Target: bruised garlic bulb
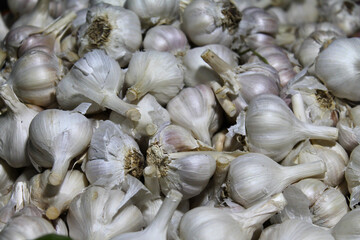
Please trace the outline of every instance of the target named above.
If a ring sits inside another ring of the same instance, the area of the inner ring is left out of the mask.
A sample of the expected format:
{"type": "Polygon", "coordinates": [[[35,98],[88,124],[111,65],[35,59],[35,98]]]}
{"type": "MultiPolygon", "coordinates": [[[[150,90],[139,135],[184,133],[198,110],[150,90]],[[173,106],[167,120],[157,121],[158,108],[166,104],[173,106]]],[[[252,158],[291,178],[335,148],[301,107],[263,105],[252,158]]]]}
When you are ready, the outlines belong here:
{"type": "Polygon", "coordinates": [[[52,168],[48,178],[50,184],[56,186],[61,184],[65,176],[71,160],[82,153],[87,147],[90,142],[92,134],[92,128],[91,121],[81,114],[74,111],[66,111],[55,109],[49,109],[43,111],[36,116],[30,124],[29,133],[29,138],[27,146],[27,152],[32,163],[38,170],[42,167],[48,168],[52,168]]]}
{"type": "Polygon", "coordinates": [[[142,41],[140,22],[138,17],[134,12],[118,6],[108,5],[110,4],[100,3],[88,9],[86,24],[81,27],[78,32],[79,56],[82,56],[93,49],[104,49],[108,55],[118,61],[121,66],[126,66],[135,51],[139,49],[142,41]]]}
{"type": "Polygon", "coordinates": [[[53,54],[49,54],[45,52],[37,50],[33,50],[28,52],[18,59],[13,67],[8,81],[16,94],[23,102],[45,107],[47,107],[56,102],[55,93],[55,87],[62,77],[63,73],[62,65],[59,58],[58,58],[53,54]]]}
{"type": "Polygon", "coordinates": [[[25,104],[21,103],[11,88],[8,84],[4,84],[0,86],[0,97],[6,106],[7,110],[5,114],[0,115],[0,130],[2,133],[0,136],[0,159],[4,160],[12,167],[17,167],[15,168],[24,167],[30,165],[29,159],[26,154],[26,143],[28,139],[29,135],[29,130],[30,124],[33,119],[39,112],[27,107],[25,104]]]}
{"type": "Polygon", "coordinates": [[[31,203],[38,207],[46,212],[46,217],[51,220],[57,219],[61,213],[67,210],[72,199],[77,195],[82,192],[87,185],[87,180],[85,176],[82,172],[76,170],[68,171],[65,176],[63,182],[58,186],[53,186],[49,185],[49,180],[50,170],[45,170],[44,172],[33,177],[30,181],[31,203]]]}
{"type": "Polygon", "coordinates": [[[127,201],[125,193],[118,189],[108,189],[97,186],[90,186],[72,200],[70,206],[67,216],[67,221],[69,229],[69,236],[75,240],[81,240],[85,239],[92,240],[100,240],[109,239],[122,233],[141,230],[144,224],[143,221],[143,217],[139,209],[135,206],[127,201]]]}
{"type": "Polygon", "coordinates": [[[254,231],[264,223],[268,219],[277,212],[283,209],[287,202],[281,193],[275,195],[269,199],[264,200],[264,199],[253,206],[240,212],[234,213],[228,212],[218,208],[208,207],[197,207],[187,212],[183,217],[180,224],[180,238],[184,240],[207,239],[211,240],[220,239],[234,240],[237,239],[248,240],[252,239],[254,231]]]}
{"type": "Polygon", "coordinates": [[[288,239],[295,240],[335,240],[329,231],[312,224],[305,221],[300,220],[296,219],[291,219],[293,220],[288,220],[280,224],[276,224],[269,227],[263,230],[259,239],[260,240],[271,240],[275,239],[280,240],[290,240],[288,239]]]}
{"type": "Polygon", "coordinates": [[[167,194],[157,214],[151,223],[151,224],[146,227],[145,230],[139,232],[135,232],[122,234],[110,239],[113,240],[125,240],[129,239],[138,240],[142,239],[151,240],[165,240],[167,239],[166,235],[169,223],[169,222],[181,200],[182,194],[176,190],[172,189],[167,194]]]}
{"type": "Polygon", "coordinates": [[[208,145],[211,145],[211,136],[219,129],[222,119],[220,109],[216,101],[212,91],[207,85],[200,85],[193,87],[185,88],[167,104],[167,109],[170,115],[172,122],[190,130],[194,135],[195,137],[208,145]]]}
{"type": "Polygon", "coordinates": [[[345,171],[345,176],[348,187],[349,192],[351,193],[350,198],[350,208],[352,208],[360,202],[360,146],[358,146],[352,150],[350,157],[350,162],[349,162],[345,171]]]}
{"type": "Polygon", "coordinates": [[[178,61],[170,52],[149,51],[147,52],[136,52],[131,59],[126,73],[125,80],[126,85],[129,87],[126,93],[126,96],[129,101],[133,101],[138,100],[147,93],[152,94],[160,104],[165,105],[167,104],[169,100],[176,96],[183,86],[183,72],[178,61]]]}
{"type": "Polygon", "coordinates": [[[140,114],[135,105],[127,103],[118,97],[118,95],[122,88],[124,81],[124,74],[119,65],[115,60],[110,57],[102,50],[94,50],[86,54],[75,63],[70,71],[59,83],[56,90],[56,97],[60,106],[65,109],[73,109],[83,102],[88,102],[93,103],[86,113],[93,113],[104,107],[109,108],[124,116],[128,117],[132,120],[137,120],[140,118],[140,114]]]}
{"type": "Polygon", "coordinates": [[[250,151],[262,153],[270,157],[276,161],[281,161],[299,141],[304,140],[308,138],[313,139],[332,140],[336,140],[338,136],[338,132],[337,128],[321,126],[317,126],[307,123],[301,121],[296,118],[291,110],[279,96],[263,94],[256,97],[251,101],[246,112],[245,127],[246,127],[247,143],[250,151]]]}
{"type": "Polygon", "coordinates": [[[136,13],[140,19],[142,27],[145,30],[152,26],[162,24],[169,24],[173,21],[178,17],[180,4],[180,0],[160,0],[162,1],[156,0],[126,0],[124,7],[136,13]]]}
{"type": "Polygon", "coordinates": [[[320,161],[302,164],[286,167],[279,165],[270,158],[262,154],[256,153],[249,153],[238,157],[231,162],[227,178],[227,184],[228,190],[232,199],[243,206],[246,207],[252,206],[255,202],[261,199],[267,198],[274,194],[281,192],[289,185],[301,179],[321,174],[323,174],[326,170],[324,163],[320,161]]]}
{"type": "Polygon", "coordinates": [[[164,51],[171,52],[176,54],[179,51],[183,51],[190,46],[189,45],[185,34],[179,29],[173,26],[169,25],[159,25],[161,26],[156,26],[149,29],[146,33],[143,43],[144,48],[147,52],[149,50],[164,51]]]}
{"type": "Polygon", "coordinates": [[[359,71],[357,63],[359,60],[360,38],[341,38],[335,40],[325,49],[318,56],[315,63],[315,70],[316,74],[325,84],[334,96],[347,99],[353,101],[360,101],[360,96],[358,93],[360,90],[358,82],[359,81],[358,76],[359,71]]]}
{"type": "Polygon", "coordinates": [[[359,225],[360,217],[360,209],[353,209],[353,210],[349,212],[341,218],[341,219],[331,230],[332,234],[335,238],[337,240],[354,240],[359,239],[360,235],[360,229],[359,225]]]}
{"type": "Polygon", "coordinates": [[[123,183],[127,174],[130,174],[138,178],[142,176],[144,162],[144,158],[140,150],[138,145],[133,138],[123,132],[120,126],[110,121],[100,122],[98,127],[93,133],[88,152],[88,159],[85,164],[85,173],[90,183],[103,186],[110,186],[123,183]]]}

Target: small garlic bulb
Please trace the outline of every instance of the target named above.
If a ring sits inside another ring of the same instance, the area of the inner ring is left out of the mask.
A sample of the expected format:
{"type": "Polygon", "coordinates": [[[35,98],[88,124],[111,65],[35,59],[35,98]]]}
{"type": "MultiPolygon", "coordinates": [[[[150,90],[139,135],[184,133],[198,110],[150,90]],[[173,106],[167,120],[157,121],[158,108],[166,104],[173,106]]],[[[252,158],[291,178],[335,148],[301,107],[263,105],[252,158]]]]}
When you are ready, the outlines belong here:
{"type": "Polygon", "coordinates": [[[19,99],[26,103],[37,105],[43,107],[47,107],[56,102],[55,91],[56,86],[62,77],[63,73],[62,65],[59,58],[58,58],[53,54],[49,54],[43,51],[35,50],[31,50],[17,60],[10,74],[8,82],[12,87],[19,99]]]}
{"type": "Polygon", "coordinates": [[[78,32],[79,56],[82,56],[93,49],[104,49],[108,55],[118,61],[122,67],[127,65],[134,52],[139,49],[142,41],[140,22],[138,17],[134,12],[118,6],[108,5],[110,4],[100,3],[88,9],[86,20],[86,24],[81,27],[78,32]]]}
{"type": "Polygon", "coordinates": [[[38,113],[38,112],[28,107],[19,100],[11,88],[8,84],[4,84],[0,86],[0,98],[4,103],[8,110],[3,114],[0,115],[0,130],[2,133],[0,136],[0,159],[5,161],[12,167],[16,168],[23,167],[31,165],[27,156],[26,151],[26,145],[29,135],[29,130],[30,124],[33,119],[38,113]]]}
{"type": "Polygon", "coordinates": [[[350,158],[350,162],[349,162],[345,171],[345,176],[348,187],[349,192],[351,193],[350,200],[350,208],[352,208],[360,202],[360,146],[358,145],[359,146],[355,147],[351,153],[350,158]]]}
{"type": "Polygon", "coordinates": [[[172,122],[181,126],[191,131],[196,138],[208,145],[211,145],[211,137],[220,127],[222,118],[219,106],[211,89],[205,85],[200,85],[193,87],[185,88],[167,104],[167,109],[170,115],[172,122]]]}
{"type": "Polygon", "coordinates": [[[57,219],[61,213],[67,210],[72,199],[77,195],[82,192],[88,183],[85,174],[77,170],[68,171],[65,176],[63,182],[58,186],[53,186],[49,185],[49,179],[50,170],[45,170],[43,173],[35,175],[30,181],[31,203],[38,207],[46,212],[46,217],[51,220],[57,219]]]}
{"type": "Polygon", "coordinates": [[[359,225],[360,217],[360,209],[353,209],[353,210],[349,212],[341,218],[341,219],[331,230],[332,234],[335,238],[337,240],[354,240],[359,239],[360,235],[360,229],[359,225]]]}
{"type": "Polygon", "coordinates": [[[123,132],[120,126],[108,120],[106,121],[101,121],[98,127],[93,133],[88,152],[87,160],[85,164],[85,173],[90,183],[107,187],[118,184],[122,184],[127,174],[131,174],[133,176],[138,178],[142,176],[144,162],[144,158],[140,150],[138,145],[133,138],[123,132]]]}
{"type": "Polygon", "coordinates": [[[180,0],[126,0],[124,7],[136,13],[141,21],[142,29],[145,30],[152,26],[162,24],[169,24],[173,21],[178,18],[180,4],[180,0]]]}
{"type": "Polygon", "coordinates": [[[82,153],[87,148],[92,136],[92,126],[91,121],[81,114],[77,112],[66,111],[55,109],[47,109],[38,114],[33,120],[30,125],[29,132],[29,138],[27,148],[27,152],[32,163],[39,171],[39,167],[52,168],[48,178],[50,184],[56,186],[61,184],[65,176],[71,160],[82,153]]]}
{"type": "Polygon", "coordinates": [[[177,95],[184,85],[184,80],[183,72],[180,66],[180,62],[170,53],[166,52],[152,51],[146,52],[136,52],[131,59],[125,78],[125,84],[129,87],[126,93],[126,96],[129,101],[133,101],[141,99],[146,93],[152,94],[160,104],[165,105],[174,97],[177,95]]]}
{"type": "Polygon", "coordinates": [[[289,185],[299,180],[324,173],[326,170],[324,163],[320,161],[285,167],[278,164],[270,158],[262,154],[256,153],[249,153],[238,157],[231,162],[227,178],[227,185],[229,193],[232,199],[243,206],[246,207],[252,206],[255,202],[261,199],[268,198],[272,195],[281,192],[289,185]]]}
{"type": "Polygon", "coordinates": [[[360,70],[357,64],[359,60],[360,50],[360,38],[341,38],[335,40],[325,49],[318,56],[315,63],[315,70],[316,74],[325,84],[334,96],[347,99],[353,101],[360,101],[360,95],[357,93],[360,91],[358,75],[360,70]]]}
{"type": "Polygon", "coordinates": [[[69,229],[69,235],[72,239],[77,240],[89,239],[90,240],[100,240],[109,239],[122,233],[141,230],[144,224],[143,216],[138,208],[132,204],[127,204],[123,201],[127,199],[125,193],[118,189],[108,189],[97,186],[90,186],[77,196],[71,201],[67,217],[67,221],[69,229]]]}
{"type": "Polygon", "coordinates": [[[296,219],[291,219],[293,220],[288,220],[280,224],[276,224],[269,227],[263,230],[259,239],[260,240],[275,240],[273,239],[282,240],[290,240],[288,239],[295,240],[335,240],[335,239],[330,232],[324,229],[312,224],[305,221],[300,220],[296,219]]]}
{"type": "Polygon", "coordinates": [[[246,112],[245,127],[246,127],[247,143],[250,151],[262,153],[277,161],[281,161],[292,149],[299,141],[304,140],[308,138],[313,139],[336,140],[338,136],[338,132],[337,128],[321,126],[317,126],[307,123],[301,121],[296,118],[291,110],[279,96],[263,94],[256,97],[251,101],[246,112]]]}
{"type": "Polygon", "coordinates": [[[146,33],[143,43],[144,48],[147,52],[149,50],[164,51],[171,52],[176,54],[179,51],[183,51],[189,47],[189,45],[185,34],[179,29],[173,26],[169,25],[159,25],[161,26],[156,26],[149,29],[146,33]]]}

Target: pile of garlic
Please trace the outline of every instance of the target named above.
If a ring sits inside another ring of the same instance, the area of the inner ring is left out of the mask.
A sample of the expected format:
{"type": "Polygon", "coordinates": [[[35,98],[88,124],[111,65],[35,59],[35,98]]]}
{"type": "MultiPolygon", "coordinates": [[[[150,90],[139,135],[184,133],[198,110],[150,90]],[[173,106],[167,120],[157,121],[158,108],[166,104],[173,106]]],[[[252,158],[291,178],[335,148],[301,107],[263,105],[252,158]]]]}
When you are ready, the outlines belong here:
{"type": "Polygon", "coordinates": [[[168,240],[223,239],[229,240],[302,239],[359,239],[360,168],[360,37],[360,5],[354,0],[306,0],[300,1],[230,0],[7,0],[9,11],[0,17],[0,240],[35,239],[50,234],[66,236],[74,240],[109,240],[132,239],[168,240]]]}

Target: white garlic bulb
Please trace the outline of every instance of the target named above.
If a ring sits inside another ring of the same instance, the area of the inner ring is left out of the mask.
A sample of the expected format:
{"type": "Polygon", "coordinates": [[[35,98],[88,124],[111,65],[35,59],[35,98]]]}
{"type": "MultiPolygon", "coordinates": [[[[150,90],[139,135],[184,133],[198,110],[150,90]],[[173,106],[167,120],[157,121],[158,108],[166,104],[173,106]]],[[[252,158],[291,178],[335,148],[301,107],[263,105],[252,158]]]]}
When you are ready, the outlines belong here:
{"type": "Polygon", "coordinates": [[[307,178],[308,179],[304,179],[292,185],[300,189],[307,197],[309,201],[309,206],[312,206],[323,193],[328,187],[328,186],[321,181],[317,179],[307,178]]]}
{"type": "Polygon", "coordinates": [[[351,193],[350,200],[350,207],[354,209],[354,206],[360,202],[360,146],[356,146],[351,153],[350,158],[350,162],[349,162],[345,171],[345,176],[348,187],[349,192],[351,193]]]}
{"type": "Polygon", "coordinates": [[[128,103],[119,98],[118,95],[123,86],[124,80],[124,74],[119,65],[115,60],[110,57],[102,50],[94,50],[86,54],[76,62],[68,74],[61,80],[56,89],[56,97],[60,106],[65,109],[73,109],[83,102],[89,102],[94,104],[86,111],[89,113],[93,113],[103,108],[109,108],[124,116],[128,117],[132,120],[137,120],[140,118],[140,114],[136,106],[128,103]]]}
{"type": "Polygon", "coordinates": [[[152,26],[160,24],[169,24],[173,21],[178,17],[180,4],[179,5],[180,0],[126,0],[124,7],[134,12],[139,16],[143,30],[147,29],[152,26]]]}
{"type": "Polygon", "coordinates": [[[260,240],[271,240],[275,239],[280,240],[290,240],[288,239],[295,240],[335,240],[329,231],[323,229],[317,226],[302,220],[292,219],[294,220],[288,220],[280,224],[276,224],[269,227],[263,230],[259,239],[260,240]]]}
{"type": "Polygon", "coordinates": [[[358,82],[359,80],[357,76],[360,70],[358,68],[357,63],[359,59],[359,54],[360,38],[341,38],[335,40],[325,49],[320,53],[315,62],[315,70],[316,74],[325,84],[334,96],[354,101],[360,101],[360,96],[358,93],[360,90],[358,82]]]}
{"type": "Polygon", "coordinates": [[[240,212],[232,213],[229,211],[225,211],[219,208],[207,207],[197,207],[187,212],[183,217],[180,224],[180,238],[185,240],[206,239],[212,240],[221,239],[233,240],[238,239],[248,240],[252,239],[254,231],[264,223],[268,219],[277,212],[283,209],[287,202],[281,193],[275,195],[271,198],[266,200],[262,200],[252,207],[251,207],[240,212]]]}
{"type": "Polygon", "coordinates": [[[338,132],[337,128],[322,126],[316,126],[312,124],[302,122],[296,118],[291,110],[279,96],[263,94],[256,97],[251,101],[246,112],[245,127],[246,127],[247,143],[251,151],[262,153],[270,157],[276,161],[281,161],[299,141],[304,140],[308,138],[313,139],[336,140],[338,136],[338,132]]]}
{"type": "Polygon", "coordinates": [[[182,59],[184,67],[184,71],[185,85],[187,86],[194,87],[200,84],[206,84],[209,82],[215,81],[220,82],[220,79],[218,75],[201,57],[201,56],[205,50],[209,49],[212,51],[227,63],[233,68],[237,66],[237,54],[227,47],[223,45],[219,44],[211,44],[201,47],[195,47],[190,49],[186,51],[185,55],[182,59]]]}
{"type": "Polygon", "coordinates": [[[256,153],[249,153],[238,157],[231,162],[227,178],[227,184],[229,193],[232,199],[243,206],[246,207],[252,206],[255,202],[261,199],[267,198],[274,194],[281,192],[289,185],[301,179],[321,174],[323,174],[326,170],[324,163],[320,161],[285,167],[278,164],[270,158],[262,154],[256,153]]]}
{"type": "Polygon", "coordinates": [[[139,209],[130,203],[122,202],[127,199],[125,193],[118,189],[107,189],[97,186],[91,186],[75,197],[71,202],[67,217],[67,221],[69,229],[69,235],[72,239],[77,240],[89,239],[90,240],[100,240],[109,239],[122,233],[141,230],[144,224],[142,215],[139,209]]]}
{"type": "Polygon", "coordinates": [[[335,238],[337,240],[354,240],[359,239],[360,235],[359,220],[360,222],[360,209],[353,209],[353,210],[349,212],[341,218],[341,219],[331,230],[332,234],[335,238]]]}
{"type": "Polygon", "coordinates": [[[93,133],[88,152],[87,160],[85,164],[85,173],[90,183],[107,187],[118,184],[122,184],[127,174],[131,174],[133,176],[138,178],[142,176],[144,162],[144,158],[140,150],[138,145],[133,138],[123,132],[120,126],[108,120],[106,121],[101,121],[98,127],[93,133]]]}
{"type": "Polygon", "coordinates": [[[0,86],[0,98],[4,103],[7,109],[6,113],[0,115],[0,130],[2,133],[0,136],[0,158],[5,161],[12,167],[17,167],[15,168],[23,167],[31,165],[26,154],[26,144],[28,139],[29,133],[29,127],[31,122],[38,112],[28,107],[19,100],[11,88],[8,84],[4,84],[0,86]]]}
{"type": "Polygon", "coordinates": [[[29,139],[27,145],[27,152],[32,163],[39,171],[39,167],[52,168],[51,172],[48,179],[51,185],[60,185],[65,176],[71,160],[82,153],[87,147],[90,142],[92,134],[92,126],[91,121],[81,114],[77,112],[66,111],[55,109],[47,109],[38,114],[33,120],[30,125],[29,132],[29,139]]]}
{"type": "Polygon", "coordinates": [[[181,200],[182,194],[176,190],[172,189],[167,194],[157,214],[153,220],[150,225],[149,225],[142,231],[122,234],[110,239],[115,240],[124,240],[129,239],[138,240],[142,239],[157,240],[165,240],[167,239],[166,235],[169,223],[169,222],[181,200]]]}
{"type": "Polygon", "coordinates": [[[49,179],[50,170],[45,170],[43,173],[35,175],[30,181],[31,203],[41,209],[45,211],[47,218],[51,220],[56,219],[60,216],[60,214],[68,209],[70,203],[73,198],[84,190],[88,183],[85,174],[77,170],[68,171],[65,176],[63,182],[58,186],[53,186],[49,185],[49,179]]]}
{"type": "Polygon", "coordinates": [[[211,145],[211,136],[219,129],[222,118],[219,106],[211,89],[205,85],[200,85],[193,87],[185,88],[167,104],[167,109],[170,115],[172,122],[190,130],[196,138],[208,145],[211,145]]]}
{"type": "Polygon", "coordinates": [[[10,74],[8,82],[12,87],[17,96],[24,102],[44,107],[47,107],[56,102],[55,93],[55,89],[57,84],[63,76],[63,72],[61,61],[53,54],[49,54],[43,51],[35,50],[31,50],[17,60],[10,74]]]}
{"type": "Polygon", "coordinates": [[[183,19],[182,28],[190,40],[196,45],[201,46],[208,44],[221,44],[229,47],[234,40],[237,32],[239,23],[241,20],[241,12],[229,1],[221,2],[214,0],[196,0],[187,5],[183,13],[183,19]]]}
{"type": "Polygon", "coordinates": [[[179,29],[173,26],[169,25],[159,25],[161,26],[156,26],[149,29],[146,33],[143,43],[144,48],[146,51],[150,50],[163,51],[172,52],[176,54],[179,51],[183,51],[189,47],[189,45],[185,34],[179,29]]]}
{"type": "Polygon", "coordinates": [[[118,61],[122,67],[127,65],[133,54],[140,47],[142,40],[140,22],[138,17],[134,12],[118,6],[108,5],[110,4],[100,3],[88,9],[86,20],[86,24],[81,27],[78,32],[79,56],[82,56],[93,49],[104,49],[108,55],[118,61]]]}
{"type": "Polygon", "coordinates": [[[149,51],[147,52],[136,52],[131,59],[125,78],[125,84],[129,87],[127,91],[126,96],[129,101],[133,101],[141,99],[146,93],[152,94],[160,104],[164,105],[168,103],[168,101],[177,95],[184,85],[184,80],[183,72],[178,61],[170,52],[149,51]]]}

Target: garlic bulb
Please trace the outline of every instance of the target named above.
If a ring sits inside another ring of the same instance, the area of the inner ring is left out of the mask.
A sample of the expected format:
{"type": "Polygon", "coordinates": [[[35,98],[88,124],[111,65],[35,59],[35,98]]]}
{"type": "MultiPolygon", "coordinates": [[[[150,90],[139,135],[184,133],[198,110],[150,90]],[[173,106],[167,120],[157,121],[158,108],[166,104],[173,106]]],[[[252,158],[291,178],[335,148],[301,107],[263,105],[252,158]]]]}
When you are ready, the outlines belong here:
{"type": "Polygon", "coordinates": [[[51,233],[56,233],[55,229],[49,221],[41,217],[35,216],[31,216],[21,215],[11,219],[5,227],[0,233],[0,238],[4,240],[25,239],[35,239],[41,236],[51,233]]]}
{"type": "Polygon", "coordinates": [[[221,239],[233,240],[238,239],[248,240],[252,239],[254,231],[275,213],[283,209],[287,202],[281,193],[275,195],[269,199],[260,201],[254,206],[237,213],[228,212],[218,208],[208,207],[197,207],[187,212],[183,217],[180,224],[180,238],[185,240],[206,239],[212,240],[221,239]]]}
{"type": "Polygon", "coordinates": [[[360,38],[341,38],[335,40],[325,49],[318,56],[315,63],[315,70],[316,74],[325,84],[334,96],[354,101],[360,101],[360,96],[358,93],[360,90],[357,83],[359,81],[357,77],[359,71],[357,67],[357,63],[359,54],[360,38]],[[345,58],[347,62],[343,62],[345,58]]]}
{"type": "Polygon", "coordinates": [[[28,52],[18,59],[13,67],[8,81],[16,94],[23,102],[45,107],[47,107],[55,102],[55,87],[62,77],[63,73],[62,65],[59,59],[53,54],[49,54],[42,51],[34,50],[28,52]]]}
{"type": "Polygon", "coordinates": [[[156,170],[156,176],[160,184],[161,190],[165,195],[172,189],[178,190],[183,196],[184,200],[188,199],[197,195],[205,188],[216,169],[216,161],[212,156],[204,154],[198,154],[188,155],[179,153],[176,157],[171,157],[171,154],[166,154],[158,145],[153,145],[148,148],[146,160],[148,166],[154,166],[156,170]]]}
{"type": "Polygon", "coordinates": [[[201,47],[196,47],[192,48],[186,52],[182,60],[184,67],[184,71],[185,85],[187,86],[194,87],[200,84],[206,84],[213,81],[220,82],[220,79],[218,75],[201,57],[201,56],[205,50],[209,49],[212,51],[227,63],[233,68],[237,66],[237,54],[227,47],[223,45],[219,44],[211,44],[201,47]]]}
{"type": "Polygon", "coordinates": [[[39,171],[39,167],[52,168],[48,178],[50,184],[56,186],[61,184],[65,176],[71,160],[82,153],[87,147],[90,142],[92,134],[92,126],[90,121],[80,113],[55,109],[49,109],[43,111],[37,115],[30,124],[29,133],[29,139],[27,145],[27,152],[32,163],[39,171]]]}
{"type": "Polygon", "coordinates": [[[350,200],[350,208],[352,208],[360,202],[360,146],[358,146],[352,150],[350,157],[350,162],[349,162],[345,171],[345,176],[348,187],[349,192],[351,193],[350,200]]]}
{"type": "Polygon", "coordinates": [[[85,164],[85,171],[87,178],[91,184],[94,184],[108,187],[117,184],[122,184],[127,174],[131,174],[133,176],[138,178],[142,176],[144,162],[144,158],[140,150],[138,145],[133,138],[123,132],[120,126],[110,121],[101,121],[98,127],[93,133],[88,152],[88,159],[85,164]]]}
{"type": "Polygon", "coordinates": [[[323,229],[317,226],[302,220],[292,219],[294,220],[288,220],[280,224],[276,224],[269,227],[263,230],[259,239],[260,240],[271,240],[275,239],[280,240],[290,240],[288,239],[295,240],[335,240],[329,231],[323,229]]]}
{"type": "Polygon", "coordinates": [[[185,34],[179,29],[173,26],[169,25],[159,25],[161,26],[156,26],[149,29],[146,33],[143,43],[144,48],[146,51],[151,50],[161,51],[174,52],[175,54],[179,51],[183,51],[189,47],[189,45],[185,34]]]}
{"type": "Polygon", "coordinates": [[[311,0],[304,0],[302,1],[291,1],[286,13],[287,17],[287,23],[290,24],[300,24],[316,22],[318,18],[319,14],[319,12],[318,3],[311,0]]]}
{"type": "Polygon", "coordinates": [[[167,239],[166,235],[169,222],[181,200],[182,194],[176,190],[172,189],[167,194],[157,214],[151,223],[151,224],[146,227],[145,230],[139,232],[135,232],[122,234],[110,239],[115,240],[121,240],[132,239],[136,240],[138,239],[161,240],[165,240],[167,239]]]}
{"type": "Polygon", "coordinates": [[[167,109],[170,115],[172,122],[190,130],[196,138],[209,145],[211,144],[211,137],[219,128],[222,120],[219,107],[212,91],[207,85],[199,85],[194,87],[185,88],[177,95],[167,103],[167,109]]]}
{"type": "Polygon", "coordinates": [[[277,32],[278,28],[278,22],[277,18],[272,15],[268,13],[263,9],[258,7],[249,7],[241,11],[242,17],[241,16],[241,21],[239,23],[239,29],[240,35],[244,36],[256,33],[259,33],[274,34],[277,32]]]}
{"type": "Polygon", "coordinates": [[[309,179],[304,179],[292,185],[300,189],[307,197],[309,201],[309,206],[312,206],[323,193],[328,187],[327,185],[326,185],[321,181],[317,179],[307,178],[309,179]]]}
{"type": "Polygon", "coordinates": [[[0,130],[2,133],[0,136],[0,158],[5,161],[12,167],[17,167],[15,168],[24,167],[30,165],[29,159],[26,154],[26,143],[28,139],[29,135],[29,127],[31,122],[38,112],[32,109],[28,108],[25,104],[21,103],[11,88],[8,84],[4,84],[0,86],[0,99],[2,99],[7,108],[6,113],[0,115],[0,130]]]}
{"type": "Polygon", "coordinates": [[[247,143],[250,149],[250,151],[262,153],[270,157],[276,161],[281,161],[299,141],[304,140],[308,138],[313,139],[336,140],[338,136],[338,130],[332,127],[318,126],[302,122],[295,117],[293,113],[283,100],[277,96],[264,94],[256,97],[251,101],[246,112],[245,127],[246,127],[247,143]]]}
{"type": "Polygon", "coordinates": [[[268,198],[272,195],[283,191],[290,184],[302,179],[324,173],[326,170],[324,163],[320,161],[285,167],[278,164],[268,157],[262,154],[256,153],[249,153],[238,157],[231,162],[227,178],[227,185],[229,193],[232,199],[243,206],[246,207],[252,206],[255,202],[261,199],[268,198]]]}
{"type": "Polygon", "coordinates": [[[241,20],[241,13],[231,1],[220,2],[215,0],[196,0],[187,5],[183,13],[183,19],[182,28],[190,40],[196,45],[201,46],[208,44],[221,44],[229,47],[234,40],[237,32],[239,23],[241,20]]]}
{"type": "Polygon", "coordinates": [[[45,170],[44,172],[33,177],[30,181],[31,203],[38,207],[46,212],[46,217],[51,220],[56,219],[60,216],[61,213],[67,210],[72,199],[77,195],[82,192],[88,183],[85,175],[81,172],[76,170],[68,171],[65,176],[63,182],[58,186],[53,186],[49,185],[49,180],[50,170],[45,170]]]}
{"type": "Polygon", "coordinates": [[[178,61],[170,52],[149,51],[147,52],[136,52],[131,59],[125,78],[125,83],[129,88],[126,93],[126,96],[129,101],[133,101],[138,100],[147,93],[152,94],[160,104],[165,105],[174,97],[175,97],[182,88],[184,84],[183,72],[178,61]]]}
{"type": "Polygon", "coordinates": [[[92,240],[100,240],[109,239],[122,233],[140,230],[143,226],[143,217],[139,209],[130,203],[122,202],[127,199],[125,193],[117,189],[107,189],[97,186],[90,186],[72,200],[70,206],[67,217],[67,221],[69,229],[69,236],[75,240],[81,240],[85,239],[92,240]]]}
{"type": "Polygon", "coordinates": [[[118,63],[101,50],[94,50],[86,54],[77,61],[69,72],[61,81],[58,85],[56,91],[56,97],[60,106],[65,109],[73,109],[83,102],[89,102],[94,103],[86,113],[93,113],[104,107],[109,108],[124,116],[128,117],[132,120],[137,120],[140,118],[140,114],[136,106],[125,102],[118,97],[118,95],[122,88],[124,81],[124,75],[118,63]]]}
{"type": "Polygon", "coordinates": [[[160,0],[162,1],[156,0],[126,0],[124,7],[136,13],[141,21],[142,29],[147,29],[152,26],[160,24],[169,24],[177,18],[179,13],[179,4],[180,0],[160,0]]]}
{"type": "Polygon", "coordinates": [[[349,212],[341,218],[341,219],[331,230],[332,234],[336,240],[355,240],[359,238],[360,234],[359,221],[360,221],[359,216],[360,218],[360,209],[353,209],[353,210],[349,212]]]}
{"type": "Polygon", "coordinates": [[[140,22],[136,14],[133,12],[124,8],[103,3],[100,3],[88,9],[86,20],[86,24],[79,29],[78,35],[79,53],[78,51],[79,56],[82,56],[93,49],[104,49],[108,55],[118,61],[122,67],[127,65],[134,52],[139,49],[142,41],[140,22]]]}

